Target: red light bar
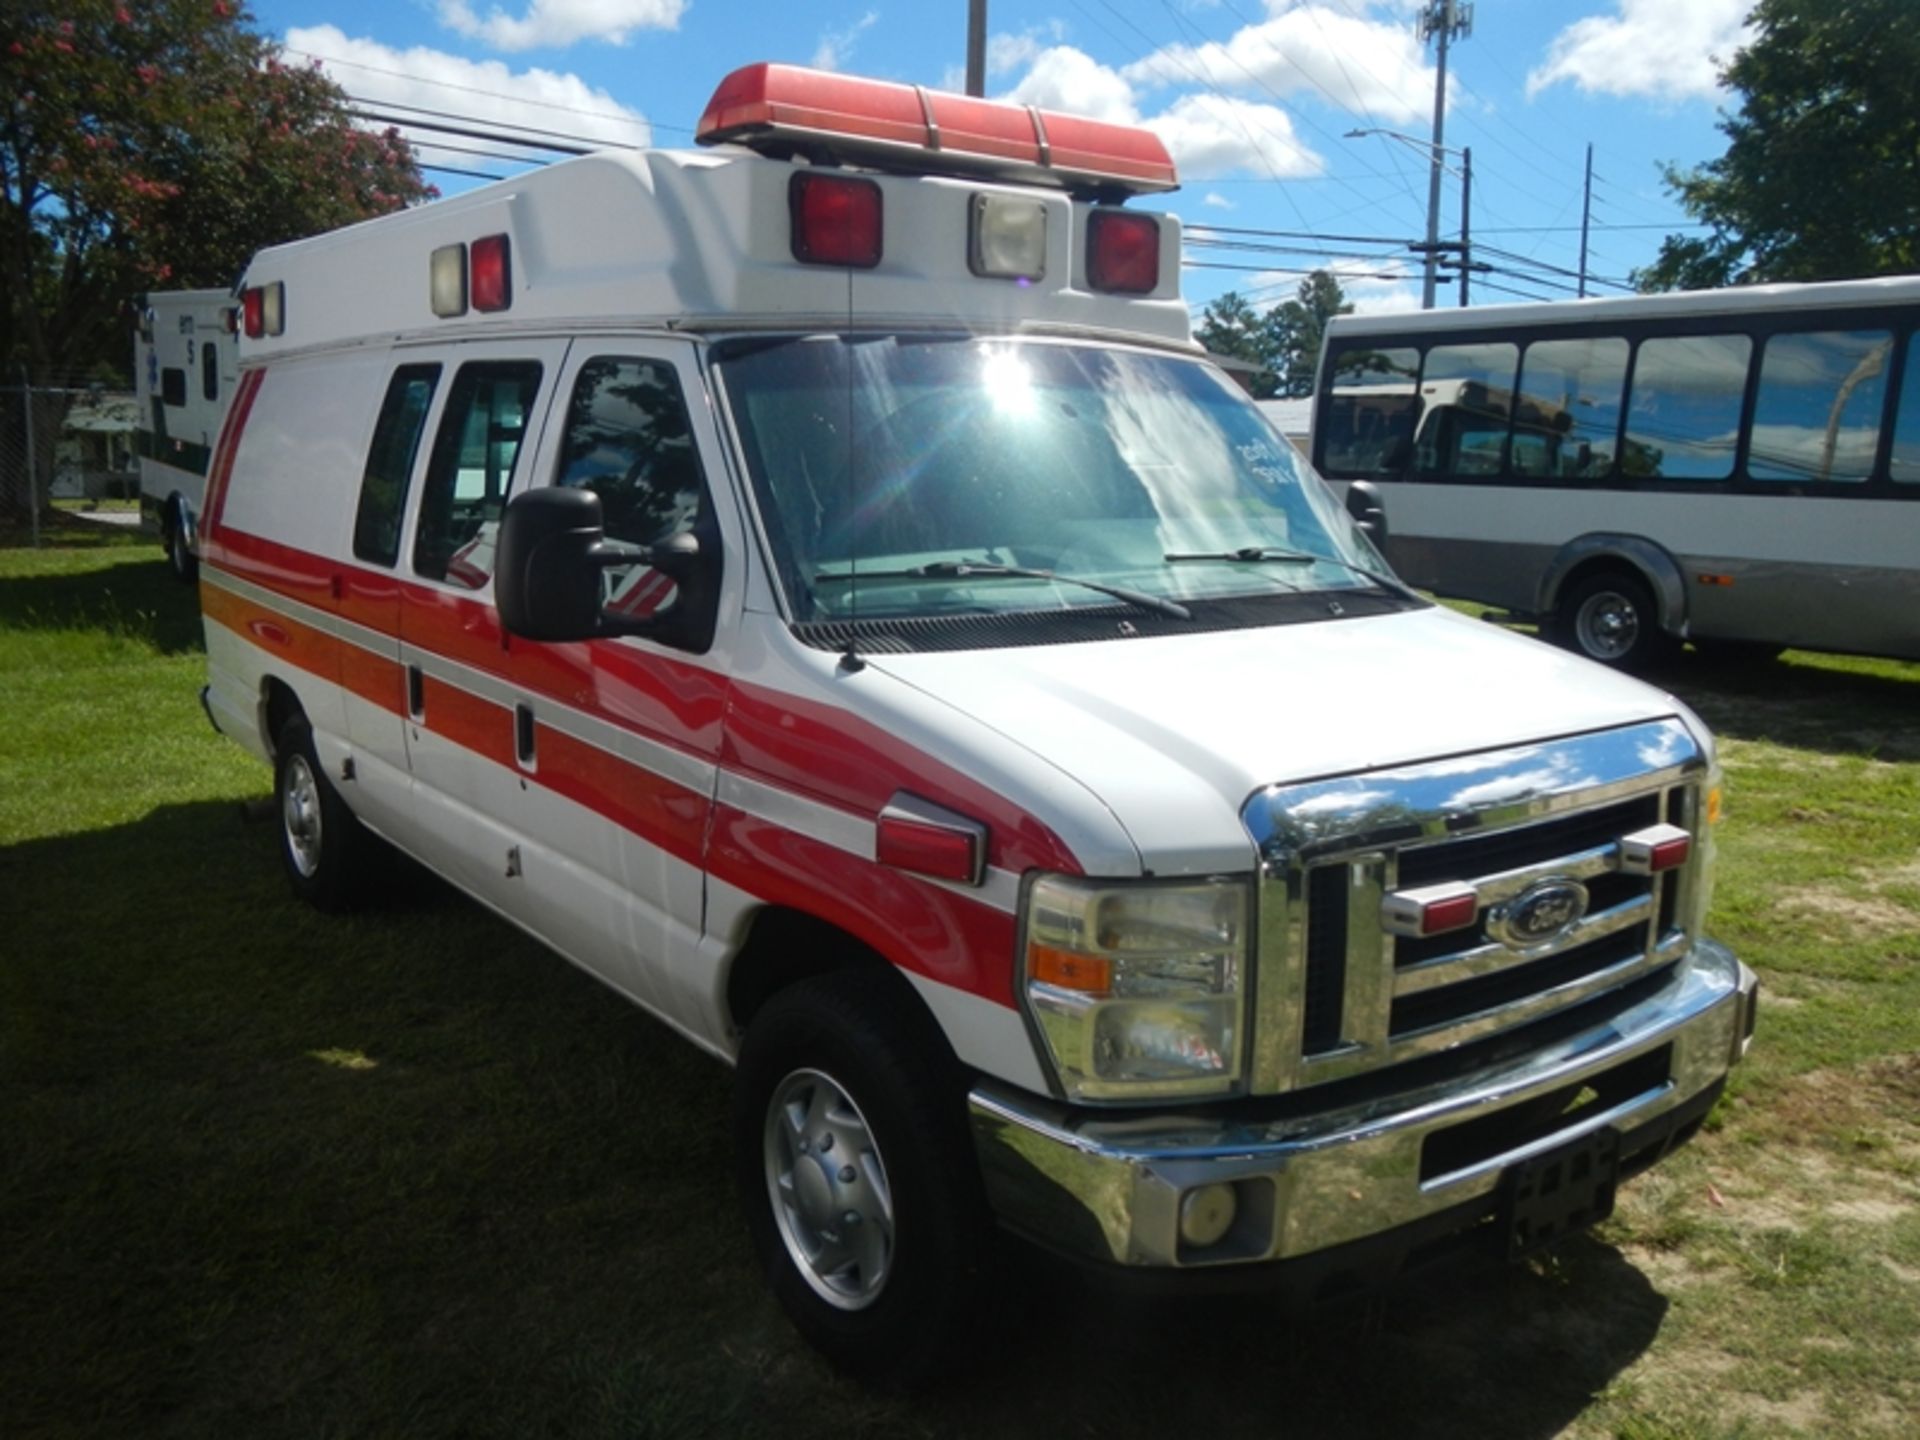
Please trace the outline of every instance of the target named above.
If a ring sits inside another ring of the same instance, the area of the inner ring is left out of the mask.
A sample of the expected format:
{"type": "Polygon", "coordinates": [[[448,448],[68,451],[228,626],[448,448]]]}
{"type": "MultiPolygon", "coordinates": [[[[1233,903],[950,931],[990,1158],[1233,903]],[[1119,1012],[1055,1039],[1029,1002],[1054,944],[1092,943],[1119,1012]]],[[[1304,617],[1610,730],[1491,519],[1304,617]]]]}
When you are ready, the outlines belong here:
{"type": "Polygon", "coordinates": [[[1691,834],[1680,827],[1668,824],[1651,826],[1622,838],[1620,842],[1620,868],[1628,874],[1653,875],[1677,868],[1687,862],[1691,849],[1691,834]]]}
{"type": "Polygon", "coordinates": [[[1475,923],[1480,908],[1476,888],[1463,882],[1450,882],[1389,894],[1383,900],[1381,909],[1382,925],[1390,934],[1409,938],[1422,938],[1465,928],[1475,923]]]}
{"type": "Polygon", "coordinates": [[[985,873],[987,831],[984,825],[904,793],[896,794],[877,819],[875,859],[883,865],[970,885],[980,885],[985,873]]]}
{"type": "Polygon", "coordinates": [[[790,65],[763,63],[739,68],[720,82],[699,122],[695,138],[702,144],[737,142],[772,153],[819,152],[880,167],[926,173],[991,174],[1117,197],[1176,189],[1179,179],[1161,138],[1147,130],[896,83],[864,79],[790,65]]]}
{"type": "Polygon", "coordinates": [[[244,316],[244,331],[247,338],[258,339],[264,335],[264,294],[260,287],[250,287],[242,291],[242,301],[244,316]]]}

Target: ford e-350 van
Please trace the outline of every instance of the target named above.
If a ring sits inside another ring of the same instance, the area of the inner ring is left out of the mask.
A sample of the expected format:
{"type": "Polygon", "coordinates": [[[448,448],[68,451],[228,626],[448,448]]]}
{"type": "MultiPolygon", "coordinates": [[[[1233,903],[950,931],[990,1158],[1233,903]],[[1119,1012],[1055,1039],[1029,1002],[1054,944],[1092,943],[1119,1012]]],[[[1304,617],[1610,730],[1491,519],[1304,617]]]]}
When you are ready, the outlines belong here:
{"type": "Polygon", "coordinates": [[[210,712],[220,729],[273,764],[285,862],[297,892],[326,908],[350,903],[379,841],[400,848],[737,1068],[737,1181],[770,1281],[807,1337],[846,1365],[903,1376],[952,1354],[991,1223],[1115,1272],[1278,1272],[1335,1284],[1459,1237],[1519,1254],[1608,1213],[1616,1186],[1695,1131],[1752,1031],[1755,979],[1703,933],[1718,782],[1711,736],[1669,695],[1446,611],[1406,589],[1252,405],[1194,346],[1178,287],[1178,223],[1124,203],[1175,180],[1161,143],[1143,131],[774,65],[730,76],[702,121],[703,151],[603,153],[256,257],[243,279],[242,381],[217,456],[202,537],[210,712]]]}

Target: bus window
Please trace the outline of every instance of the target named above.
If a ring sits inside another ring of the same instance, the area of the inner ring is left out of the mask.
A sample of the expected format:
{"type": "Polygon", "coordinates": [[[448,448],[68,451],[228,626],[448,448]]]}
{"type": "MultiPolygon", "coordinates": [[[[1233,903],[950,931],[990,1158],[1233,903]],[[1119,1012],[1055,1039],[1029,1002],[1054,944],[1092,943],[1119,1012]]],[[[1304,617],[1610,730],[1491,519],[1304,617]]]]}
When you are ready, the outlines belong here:
{"type": "Polygon", "coordinates": [[[1907,348],[1903,382],[1896,415],[1890,470],[1892,481],[1902,484],[1920,485],[1920,332],[1916,332],[1907,348]]]}
{"type": "Polygon", "coordinates": [[[1732,472],[1752,344],[1746,335],[1716,335],[1651,339],[1641,342],[1636,361],[1621,468],[1626,476],[1678,479],[1726,479],[1732,472]]]}
{"type": "Polygon", "coordinates": [[[1518,347],[1510,342],[1436,347],[1428,352],[1419,389],[1425,409],[1416,444],[1417,469],[1424,476],[1496,476],[1502,472],[1518,362],[1518,347]]]}
{"type": "Polygon", "coordinates": [[[1346,350],[1332,358],[1331,389],[1323,414],[1322,468],[1331,474],[1398,478],[1411,456],[1414,431],[1420,406],[1416,383],[1419,371],[1419,352],[1412,348],[1346,350]]]}
{"type": "Polygon", "coordinates": [[[1880,330],[1775,335],[1764,346],[1747,470],[1755,480],[1864,482],[1870,475],[1877,449],[1893,335],[1880,330]]]}
{"type": "Polygon", "coordinates": [[[1612,337],[1539,342],[1526,347],[1514,420],[1510,465],[1516,475],[1553,479],[1603,478],[1613,471],[1629,351],[1625,338],[1612,337]]]}

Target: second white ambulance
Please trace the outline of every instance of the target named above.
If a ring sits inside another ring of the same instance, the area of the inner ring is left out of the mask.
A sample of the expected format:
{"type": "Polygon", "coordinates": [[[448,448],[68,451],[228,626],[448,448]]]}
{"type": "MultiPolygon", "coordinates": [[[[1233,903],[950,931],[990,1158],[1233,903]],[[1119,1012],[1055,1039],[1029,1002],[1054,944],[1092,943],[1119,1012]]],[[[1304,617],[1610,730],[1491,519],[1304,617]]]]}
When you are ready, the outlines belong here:
{"type": "Polygon", "coordinates": [[[700,127],[705,151],[601,154],[256,257],[244,278],[243,370],[202,521],[202,586],[215,724],[275,767],[282,847],[295,890],[326,907],[351,901],[376,837],[405,850],[737,1069],[737,1181],[770,1281],[807,1337],[846,1366],[901,1378],[958,1355],[990,1223],[1114,1271],[1287,1273],[1313,1287],[1392,1270],[1457,1242],[1522,1253],[1608,1213],[1616,1185],[1695,1132],[1752,1032],[1754,976],[1703,934],[1718,780],[1709,733],[1671,696],[1434,606],[1403,587],[1286,444],[1190,340],[1175,220],[1124,203],[1175,182],[1164,148],[1148,132],[783,66],[751,66],[724,81],[700,127]]]}

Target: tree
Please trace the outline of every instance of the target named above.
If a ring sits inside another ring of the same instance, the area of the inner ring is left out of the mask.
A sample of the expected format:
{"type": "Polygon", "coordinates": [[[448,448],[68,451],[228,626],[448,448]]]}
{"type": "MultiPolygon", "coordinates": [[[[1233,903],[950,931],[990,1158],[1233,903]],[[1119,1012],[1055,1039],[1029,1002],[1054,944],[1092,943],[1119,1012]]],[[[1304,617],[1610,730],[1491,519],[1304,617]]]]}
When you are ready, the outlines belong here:
{"type": "Polygon", "coordinates": [[[1327,321],[1334,315],[1352,311],[1335,276],[1327,270],[1315,270],[1299,284],[1295,298],[1274,306],[1261,316],[1239,292],[1228,291],[1206,306],[1195,337],[1213,354],[1236,358],[1263,367],[1250,388],[1256,398],[1309,396],[1313,390],[1315,371],[1327,321]]]}
{"type": "Polygon", "coordinates": [[[1667,167],[1667,185],[1687,212],[1712,228],[1704,237],[1669,236],[1654,264],[1633,277],[1643,291],[1733,284],[1849,278],[1920,271],[1920,91],[1913,78],[1920,70],[1920,34],[1911,0],[1757,0],[1754,38],[1722,71],[1723,82],[1741,97],[1738,113],[1723,116],[1720,128],[1729,141],[1725,155],[1689,172],[1667,167]]]}
{"type": "MultiPolygon", "coordinates": [[[[132,356],[124,308],[142,289],[231,285],[253,250],[404,207],[431,194],[398,133],[373,134],[353,126],[343,93],[314,68],[289,67],[232,0],[9,0],[0,14],[0,352],[8,381],[25,367],[37,385],[124,376],[132,356]]],[[[18,476],[0,477],[0,514],[25,505],[18,476]]],[[[0,426],[18,419],[0,412],[0,426]]]]}
{"type": "Polygon", "coordinates": [[[1315,270],[1299,284],[1296,297],[1271,309],[1266,318],[1268,362],[1277,376],[1277,394],[1293,399],[1313,395],[1318,362],[1327,324],[1332,317],[1353,311],[1334,275],[1327,270],[1315,270]]]}

